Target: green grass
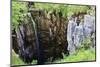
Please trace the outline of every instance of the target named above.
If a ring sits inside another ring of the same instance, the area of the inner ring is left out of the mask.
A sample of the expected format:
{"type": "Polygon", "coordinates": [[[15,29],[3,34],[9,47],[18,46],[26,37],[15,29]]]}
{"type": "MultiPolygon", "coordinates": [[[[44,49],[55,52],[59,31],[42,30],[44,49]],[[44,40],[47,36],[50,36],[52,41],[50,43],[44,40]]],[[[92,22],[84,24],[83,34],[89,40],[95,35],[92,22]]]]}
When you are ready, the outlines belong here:
{"type": "MultiPolygon", "coordinates": [[[[74,62],[87,61],[94,61],[95,59],[95,50],[94,49],[90,50],[92,49],[84,50],[86,49],[82,49],[78,51],[73,54],[74,55],[66,56],[64,54],[64,58],[63,59],[59,59],[53,62],[49,62],[52,63],[59,63],[70,62],[74,62]]],[[[27,65],[17,56],[16,55],[13,51],[12,54],[12,65],[27,65]]],[[[35,60],[33,60],[31,64],[36,64],[38,62],[35,60]]]]}
{"type": "Polygon", "coordinates": [[[16,52],[12,51],[12,65],[21,65],[26,64],[14,53],[16,52]]]}
{"type": "MultiPolygon", "coordinates": [[[[12,51],[12,65],[28,65],[22,61],[15,53],[16,52],[12,51]]],[[[35,60],[33,60],[31,64],[36,64],[38,62],[35,60]]]]}
{"type": "Polygon", "coordinates": [[[53,63],[57,63],[68,62],[74,62],[87,61],[92,61],[96,60],[95,57],[95,50],[89,50],[91,49],[86,50],[82,49],[72,55],[68,56],[64,56],[64,59],[58,60],[53,63]]]}

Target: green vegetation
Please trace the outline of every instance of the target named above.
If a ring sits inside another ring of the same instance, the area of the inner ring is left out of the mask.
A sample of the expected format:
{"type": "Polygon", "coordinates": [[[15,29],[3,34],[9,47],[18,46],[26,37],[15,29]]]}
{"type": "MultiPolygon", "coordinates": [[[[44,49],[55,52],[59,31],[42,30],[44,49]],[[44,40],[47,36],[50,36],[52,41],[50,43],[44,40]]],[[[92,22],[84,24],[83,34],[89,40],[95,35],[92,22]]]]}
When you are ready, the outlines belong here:
{"type": "Polygon", "coordinates": [[[12,51],[12,65],[21,65],[26,64],[15,54],[16,53],[12,51]]]}
{"type": "Polygon", "coordinates": [[[72,15],[73,13],[77,13],[76,14],[80,12],[87,12],[89,9],[90,11],[89,6],[75,5],[69,5],[65,4],[67,5],[63,4],[51,4],[45,3],[47,4],[39,3],[35,3],[35,6],[36,8],[48,11],[51,11],[56,10],[57,12],[61,11],[63,15],[63,17],[66,17],[72,15]]]}
{"type": "MultiPolygon", "coordinates": [[[[77,13],[76,14],[80,12],[86,12],[90,10],[90,8],[89,10],[90,6],[76,5],[72,5],[62,4],[58,4],[44,3],[46,4],[42,3],[35,3],[31,6],[33,6],[37,9],[41,9],[47,11],[47,12],[51,12],[55,10],[58,14],[59,11],[62,13],[63,17],[67,17],[72,15],[73,13],[77,13]]],[[[17,28],[17,27],[20,22],[18,21],[22,21],[26,18],[25,17],[24,15],[27,13],[28,9],[28,2],[24,2],[12,1],[12,30],[13,28],[17,28]]]]}
{"type": "Polygon", "coordinates": [[[94,61],[95,59],[95,51],[93,50],[88,49],[88,50],[81,49],[81,51],[80,49],[77,53],[77,51],[72,55],[68,56],[64,56],[64,59],[61,59],[54,62],[54,63],[58,63],[69,62],[74,62],[87,61],[94,61]]]}
{"type": "MultiPolygon", "coordinates": [[[[20,56],[16,56],[18,55],[13,51],[12,52],[12,65],[23,65],[27,64],[23,62],[19,57],[20,56]]],[[[31,64],[36,64],[38,62],[35,60],[33,60],[31,64]]]]}
{"type": "Polygon", "coordinates": [[[24,14],[27,13],[27,9],[28,11],[27,7],[27,3],[26,2],[22,2],[12,1],[12,29],[16,28],[15,29],[17,28],[19,23],[21,23],[19,22],[24,20],[24,14]]]}
{"type": "MultiPolygon", "coordinates": [[[[85,50],[86,49],[82,49],[78,51],[77,51],[72,55],[68,56],[64,56],[64,58],[63,59],[59,59],[51,63],[59,63],[70,62],[74,62],[87,61],[92,61],[97,60],[94,58],[96,58],[95,54],[95,50],[93,49],[89,50],[91,49],[85,50]]],[[[21,65],[25,64],[18,56],[17,57],[15,53],[13,53],[12,56],[12,65],[21,65]]],[[[31,64],[36,64],[38,62],[35,60],[33,60],[31,64]]],[[[47,62],[50,63],[52,62],[47,62]]]]}

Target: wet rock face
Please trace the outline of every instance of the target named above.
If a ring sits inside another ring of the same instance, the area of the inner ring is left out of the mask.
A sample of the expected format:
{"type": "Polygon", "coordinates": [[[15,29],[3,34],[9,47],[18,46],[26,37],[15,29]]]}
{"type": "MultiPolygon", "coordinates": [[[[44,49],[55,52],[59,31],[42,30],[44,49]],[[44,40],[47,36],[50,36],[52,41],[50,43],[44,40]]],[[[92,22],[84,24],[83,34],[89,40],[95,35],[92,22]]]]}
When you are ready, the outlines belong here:
{"type": "MultiPolygon", "coordinates": [[[[42,64],[46,62],[47,60],[48,62],[48,59],[52,57],[51,61],[53,61],[59,58],[63,58],[63,57],[62,53],[66,53],[64,54],[68,55],[67,45],[68,47],[67,39],[67,35],[66,37],[67,31],[66,33],[67,27],[67,20],[64,18],[59,16],[59,15],[60,14],[56,15],[53,14],[49,16],[52,18],[46,18],[48,17],[44,14],[46,13],[41,13],[39,12],[35,14],[38,14],[36,15],[32,14],[32,16],[34,20],[36,25],[37,33],[39,41],[38,40],[39,44],[39,47],[37,47],[36,40],[36,38],[33,27],[32,28],[32,24],[28,23],[26,24],[20,25],[17,32],[16,31],[16,36],[18,37],[14,38],[16,39],[16,43],[13,43],[13,44],[14,48],[16,46],[17,43],[18,47],[17,47],[18,49],[17,50],[20,57],[23,61],[27,63],[31,63],[33,59],[37,59],[38,60],[38,64],[42,64]],[[52,15],[53,17],[53,18],[51,17],[52,15]],[[42,15],[39,15],[40,14],[42,15]]],[[[13,38],[13,42],[15,41],[13,38]]],[[[17,49],[13,48],[15,50],[17,49]]]]}
{"type": "Polygon", "coordinates": [[[12,33],[17,36],[16,37],[12,37],[13,39],[13,48],[16,53],[20,55],[18,56],[26,63],[31,63],[33,59],[36,59],[36,52],[35,51],[37,50],[34,49],[35,47],[34,43],[35,45],[34,39],[35,39],[33,35],[34,35],[31,27],[28,23],[28,25],[26,24],[24,25],[20,25],[17,31],[18,32],[12,33]]]}
{"type": "Polygon", "coordinates": [[[12,50],[13,48],[16,53],[17,55],[18,53],[18,49],[19,51],[18,47],[17,36],[15,29],[13,30],[12,31],[12,50]]]}
{"type": "MultiPolygon", "coordinates": [[[[44,58],[46,58],[47,59],[51,57],[56,58],[62,57],[62,53],[67,53],[68,55],[67,51],[68,53],[67,49],[67,45],[68,46],[66,34],[68,33],[66,33],[67,27],[67,20],[64,18],[59,16],[59,13],[58,15],[52,14],[54,13],[50,14],[50,18],[49,18],[44,14],[46,13],[42,13],[42,15],[38,16],[34,15],[34,12],[33,15],[34,16],[36,21],[37,21],[39,22],[34,22],[38,25],[38,29],[37,29],[40,34],[39,37],[41,48],[42,50],[43,48],[44,58]]],[[[53,60],[55,60],[54,58],[53,60]]]]}

